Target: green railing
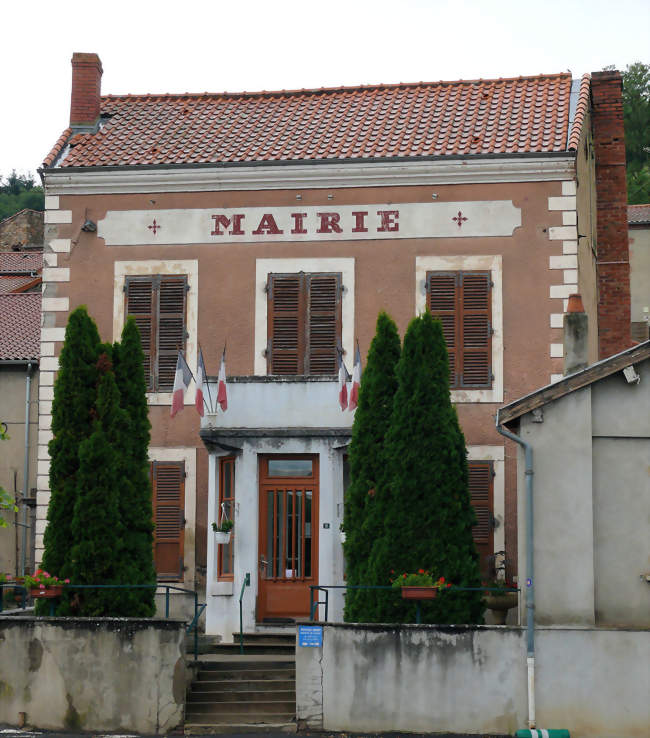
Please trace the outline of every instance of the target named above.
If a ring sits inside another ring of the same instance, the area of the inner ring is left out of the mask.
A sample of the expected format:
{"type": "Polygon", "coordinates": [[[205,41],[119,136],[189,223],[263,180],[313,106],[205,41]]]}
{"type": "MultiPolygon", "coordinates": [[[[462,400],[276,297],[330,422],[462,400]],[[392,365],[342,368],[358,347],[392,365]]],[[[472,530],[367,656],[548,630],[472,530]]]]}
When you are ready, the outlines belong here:
{"type": "MultiPolygon", "coordinates": [[[[170,591],[172,590],[192,595],[194,600],[194,617],[186,628],[186,635],[194,632],[194,659],[198,659],[198,621],[206,607],[206,603],[199,603],[197,591],[162,583],[154,584],[102,584],[98,585],[88,584],[66,584],[66,589],[74,590],[87,589],[165,589],[165,619],[169,619],[170,609],[170,591]]],[[[29,591],[24,585],[11,582],[2,582],[0,586],[0,612],[3,611],[4,589],[22,590],[22,609],[26,609],[26,602],[29,591]]],[[[52,598],[49,603],[51,617],[55,614],[55,598],[52,598]]]]}
{"type": "Polygon", "coordinates": [[[239,638],[240,644],[240,654],[243,654],[244,650],[243,641],[243,607],[242,605],[245,588],[250,585],[250,573],[246,573],[243,581],[240,593],[239,600],[239,608],[240,630],[239,638]]]}
{"type": "MultiPolygon", "coordinates": [[[[316,611],[319,605],[324,605],[325,609],[324,616],[324,622],[328,622],[329,598],[329,590],[335,590],[339,589],[348,590],[390,590],[394,591],[396,596],[401,596],[400,588],[394,587],[391,585],[310,585],[310,620],[315,621],[316,611]],[[325,600],[315,599],[315,594],[317,590],[325,593],[325,600]]],[[[442,592],[467,591],[496,592],[500,593],[509,592],[518,592],[518,588],[492,587],[462,587],[453,585],[442,592]]],[[[421,624],[421,615],[420,604],[418,600],[414,600],[416,607],[416,624],[421,624]]]]}

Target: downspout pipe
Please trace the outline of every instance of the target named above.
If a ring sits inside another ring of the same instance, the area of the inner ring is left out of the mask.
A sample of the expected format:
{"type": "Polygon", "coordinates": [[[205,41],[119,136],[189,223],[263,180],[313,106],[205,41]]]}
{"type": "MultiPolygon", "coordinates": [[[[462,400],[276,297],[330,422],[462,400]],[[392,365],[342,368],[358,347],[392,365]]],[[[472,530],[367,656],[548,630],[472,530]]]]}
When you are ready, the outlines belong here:
{"type": "Polygon", "coordinates": [[[27,502],[29,486],[29,462],[30,440],[30,410],[32,367],[32,362],[27,363],[26,384],[25,409],[25,430],[24,453],[23,491],[22,502],[21,548],[20,561],[20,575],[25,577],[27,538],[27,502]]]}
{"type": "Polygon", "coordinates": [[[533,550],[534,536],[533,523],[534,519],[533,510],[533,450],[531,445],[501,425],[497,410],[496,423],[497,432],[518,444],[524,449],[525,457],[526,517],[526,567],[527,571],[526,608],[527,658],[528,692],[528,729],[534,729],[536,724],[535,713],[535,654],[534,631],[534,559],[533,550]]]}

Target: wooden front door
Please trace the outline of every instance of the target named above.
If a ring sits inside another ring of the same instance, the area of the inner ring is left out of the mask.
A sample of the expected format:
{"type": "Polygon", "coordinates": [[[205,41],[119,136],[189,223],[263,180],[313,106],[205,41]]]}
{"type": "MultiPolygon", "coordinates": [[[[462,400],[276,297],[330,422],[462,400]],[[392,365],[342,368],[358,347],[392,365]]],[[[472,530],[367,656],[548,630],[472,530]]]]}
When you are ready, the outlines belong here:
{"type": "Polygon", "coordinates": [[[259,621],[266,619],[308,617],[310,605],[310,585],[317,585],[318,561],[318,455],[275,455],[260,457],[259,532],[259,574],[257,616],[259,621]]]}

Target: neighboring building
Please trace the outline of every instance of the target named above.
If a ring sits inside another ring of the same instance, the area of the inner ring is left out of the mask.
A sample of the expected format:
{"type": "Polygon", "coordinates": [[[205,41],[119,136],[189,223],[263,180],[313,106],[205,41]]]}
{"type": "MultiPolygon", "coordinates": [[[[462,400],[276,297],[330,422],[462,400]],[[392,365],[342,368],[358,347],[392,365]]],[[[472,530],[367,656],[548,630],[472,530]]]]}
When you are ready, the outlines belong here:
{"type": "Polygon", "coordinates": [[[18,251],[0,252],[0,294],[34,292],[41,293],[43,258],[43,251],[18,251]]]}
{"type": "MultiPolygon", "coordinates": [[[[620,74],[604,71],[574,82],[569,74],[497,80],[235,94],[100,96],[102,66],[96,54],[74,54],[70,125],[45,161],[46,219],[40,410],[37,549],[40,553],[49,497],[47,456],[53,383],[68,313],[86,303],[105,341],[118,338],[126,315],[135,315],[143,334],[152,424],[151,454],[156,525],[156,561],[159,577],[207,592],[207,631],[229,637],[239,624],[239,594],[245,573],[251,573],[251,589],[244,594],[244,626],[250,630],[259,621],[308,616],[309,585],[343,583],[342,519],[347,446],[354,414],[339,409],[336,376],[339,351],[350,370],[356,341],[366,356],[379,310],[388,310],[403,333],[414,314],[430,308],[442,320],[452,359],[452,394],[468,444],[472,495],[479,521],[475,531],[485,571],[496,551],[505,551],[511,575],[516,571],[517,532],[515,454],[494,429],[493,416],[499,405],[562,376],[562,316],[569,293],[581,291],[589,318],[591,361],[629,346],[629,289],[625,219],[620,74]],[[206,414],[201,426],[192,408],[170,420],[171,391],[178,349],[194,370],[200,344],[209,370],[216,372],[226,342],[229,389],[228,411],[206,414]],[[231,544],[216,546],[209,528],[222,506],[236,522],[231,544]]],[[[330,617],[341,617],[340,596],[331,604],[330,617]]]]}
{"type": "MultiPolygon", "coordinates": [[[[648,536],[650,436],[650,342],[645,342],[591,365],[501,408],[496,420],[532,446],[533,471],[535,622],[540,625],[616,626],[634,628],[650,627],[650,545],[648,536]]],[[[522,578],[526,576],[525,495],[525,461],[521,449],[518,454],[519,570],[522,578]]],[[[638,644],[647,644],[647,632],[638,644]]]]}
{"type": "Polygon", "coordinates": [[[0,251],[33,249],[31,248],[42,249],[43,240],[44,218],[43,212],[29,209],[24,209],[6,218],[0,222],[0,251]]]}
{"type": "Polygon", "coordinates": [[[628,227],[630,270],[631,320],[631,334],[633,339],[640,341],[648,340],[650,328],[650,204],[628,205],[628,227]]]}
{"type": "Polygon", "coordinates": [[[14,497],[19,508],[18,514],[4,513],[10,527],[0,529],[0,572],[19,574],[33,570],[37,463],[37,436],[39,384],[38,378],[41,326],[41,295],[37,293],[21,294],[0,294],[0,421],[9,438],[0,442],[0,485],[14,497]]]}

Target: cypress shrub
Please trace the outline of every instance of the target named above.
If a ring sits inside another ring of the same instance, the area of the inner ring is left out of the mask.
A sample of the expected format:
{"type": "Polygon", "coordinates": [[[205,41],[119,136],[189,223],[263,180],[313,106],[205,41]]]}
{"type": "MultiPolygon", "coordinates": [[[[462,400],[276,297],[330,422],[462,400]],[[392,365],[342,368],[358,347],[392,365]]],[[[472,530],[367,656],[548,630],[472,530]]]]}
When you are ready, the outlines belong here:
{"type": "MultiPolygon", "coordinates": [[[[347,581],[349,585],[385,584],[373,578],[374,571],[369,569],[369,558],[375,538],[382,533],[383,515],[381,511],[381,499],[375,492],[381,487],[381,478],[385,471],[384,440],[391,416],[394,395],[397,389],[396,367],[400,354],[400,340],[395,322],[384,312],[380,312],[377,321],[376,333],[371,343],[361,384],[349,451],[350,483],[345,496],[344,529],[346,533],[344,547],[347,581]]],[[[364,622],[368,620],[378,594],[371,590],[348,590],[346,595],[345,616],[346,621],[364,622]]]]}
{"type": "MultiPolygon", "coordinates": [[[[383,533],[374,543],[369,566],[376,581],[389,584],[391,577],[424,569],[429,570],[436,579],[441,576],[456,586],[480,588],[479,562],[472,536],[475,515],[470,502],[465,441],[450,399],[448,358],[441,325],[428,312],[410,322],[397,370],[398,386],[385,445],[388,472],[385,486],[376,493],[384,498],[385,514],[383,533]]],[[[481,623],[484,609],[481,591],[445,591],[434,600],[421,603],[422,621],[429,623],[481,623]]],[[[415,622],[415,604],[396,596],[378,598],[370,620],[377,622],[415,622]]]]}
{"type": "Polygon", "coordinates": [[[59,359],[59,369],[54,388],[54,398],[52,408],[52,432],[54,437],[49,444],[49,452],[51,459],[49,480],[51,493],[48,509],[48,522],[44,536],[43,569],[62,578],[71,577],[70,544],[72,536],[72,522],[77,493],[77,479],[79,468],[79,448],[81,443],[92,434],[98,377],[97,364],[100,340],[96,325],[83,306],[71,312],[67,325],[64,344],[59,359]]]}
{"type": "MultiPolygon", "coordinates": [[[[153,558],[153,529],[152,494],[148,455],[150,430],[143,363],[144,359],[138,328],[134,319],[129,317],[122,331],[121,344],[115,344],[113,351],[115,377],[120,396],[120,405],[125,414],[125,427],[117,440],[117,446],[120,452],[121,476],[122,481],[118,489],[118,505],[120,517],[124,524],[123,541],[123,553],[120,570],[120,582],[135,584],[155,584],[156,580],[153,558]]],[[[155,611],[155,588],[119,591],[116,606],[121,613],[136,617],[151,617],[155,611]]]]}

